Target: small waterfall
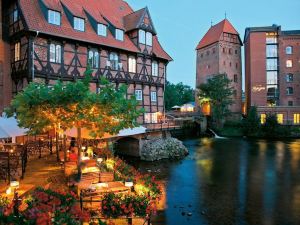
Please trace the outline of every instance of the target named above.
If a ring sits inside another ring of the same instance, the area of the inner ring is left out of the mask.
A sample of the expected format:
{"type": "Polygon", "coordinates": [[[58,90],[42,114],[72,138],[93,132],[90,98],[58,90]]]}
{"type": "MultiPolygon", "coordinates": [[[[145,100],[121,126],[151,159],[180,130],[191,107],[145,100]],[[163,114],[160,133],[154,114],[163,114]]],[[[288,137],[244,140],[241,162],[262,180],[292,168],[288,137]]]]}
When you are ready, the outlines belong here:
{"type": "Polygon", "coordinates": [[[221,137],[216,134],[212,129],[208,129],[211,133],[212,131],[212,133],[216,139],[227,139],[225,137],[221,137]]]}

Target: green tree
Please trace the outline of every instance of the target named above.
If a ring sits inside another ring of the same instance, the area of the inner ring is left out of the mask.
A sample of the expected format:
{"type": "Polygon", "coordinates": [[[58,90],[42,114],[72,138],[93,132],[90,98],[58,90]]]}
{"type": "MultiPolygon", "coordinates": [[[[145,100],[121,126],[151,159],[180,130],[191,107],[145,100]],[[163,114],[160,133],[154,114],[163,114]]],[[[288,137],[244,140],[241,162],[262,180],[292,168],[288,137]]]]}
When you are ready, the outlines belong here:
{"type": "Polygon", "coordinates": [[[185,85],[181,82],[177,84],[170,83],[168,80],[166,84],[165,95],[165,105],[167,110],[170,110],[173,106],[178,105],[180,106],[186,103],[194,101],[195,97],[194,95],[194,91],[190,86],[186,85],[185,85]]]}
{"type": "MultiPolygon", "coordinates": [[[[45,132],[55,128],[59,127],[64,131],[68,129],[77,128],[78,134],[78,148],[81,149],[81,129],[86,128],[90,130],[93,137],[101,138],[105,133],[116,134],[122,129],[135,127],[137,124],[136,120],[142,111],[137,109],[138,103],[134,97],[130,99],[126,99],[126,85],[116,89],[114,85],[105,80],[101,80],[101,89],[99,94],[90,91],[89,86],[92,71],[88,68],[85,74],[85,79],[73,82],[69,82],[65,84],[59,81],[51,87],[44,84],[30,83],[24,91],[19,93],[12,102],[10,107],[6,110],[7,116],[13,116],[15,112],[20,127],[29,128],[29,133],[36,134],[45,132]]],[[[80,160],[78,162],[78,170],[80,174],[80,160]]]]}
{"type": "Polygon", "coordinates": [[[260,119],[257,113],[257,108],[254,106],[252,106],[249,111],[246,118],[244,120],[243,118],[242,126],[243,134],[247,136],[255,136],[258,134],[260,127],[260,119]]]}
{"type": "Polygon", "coordinates": [[[218,74],[213,76],[209,80],[208,78],[207,83],[203,83],[199,85],[198,90],[199,103],[202,105],[206,103],[210,104],[212,111],[212,119],[216,122],[217,128],[223,127],[223,122],[226,116],[230,114],[228,107],[233,103],[232,97],[234,93],[234,90],[231,84],[232,81],[227,78],[226,74],[218,74]]]}

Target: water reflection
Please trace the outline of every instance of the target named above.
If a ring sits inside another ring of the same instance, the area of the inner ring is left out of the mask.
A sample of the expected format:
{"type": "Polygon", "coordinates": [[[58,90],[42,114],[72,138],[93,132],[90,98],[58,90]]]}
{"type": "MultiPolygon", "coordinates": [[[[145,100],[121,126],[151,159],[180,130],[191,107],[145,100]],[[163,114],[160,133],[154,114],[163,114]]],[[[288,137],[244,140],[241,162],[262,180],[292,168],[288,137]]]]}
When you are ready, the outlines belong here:
{"type": "Polygon", "coordinates": [[[191,155],[181,162],[170,162],[164,161],[153,164],[139,162],[140,170],[160,171],[156,173],[165,182],[166,198],[165,210],[153,221],[153,224],[184,225],[282,225],[300,225],[300,140],[280,141],[253,140],[241,139],[205,139],[186,140],[185,145],[189,148],[191,155]],[[188,213],[193,214],[188,217],[188,213]]]}

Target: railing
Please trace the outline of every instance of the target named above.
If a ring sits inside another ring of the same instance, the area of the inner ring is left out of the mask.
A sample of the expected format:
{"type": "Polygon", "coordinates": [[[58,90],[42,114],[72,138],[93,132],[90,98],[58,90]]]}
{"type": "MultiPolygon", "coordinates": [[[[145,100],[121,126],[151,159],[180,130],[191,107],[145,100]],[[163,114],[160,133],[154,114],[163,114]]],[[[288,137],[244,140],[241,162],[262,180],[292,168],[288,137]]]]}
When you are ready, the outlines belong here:
{"type": "Polygon", "coordinates": [[[142,125],[145,126],[148,132],[155,131],[157,131],[162,130],[160,131],[167,130],[173,130],[180,129],[182,126],[182,121],[173,120],[169,119],[162,121],[159,123],[152,123],[142,125]]]}

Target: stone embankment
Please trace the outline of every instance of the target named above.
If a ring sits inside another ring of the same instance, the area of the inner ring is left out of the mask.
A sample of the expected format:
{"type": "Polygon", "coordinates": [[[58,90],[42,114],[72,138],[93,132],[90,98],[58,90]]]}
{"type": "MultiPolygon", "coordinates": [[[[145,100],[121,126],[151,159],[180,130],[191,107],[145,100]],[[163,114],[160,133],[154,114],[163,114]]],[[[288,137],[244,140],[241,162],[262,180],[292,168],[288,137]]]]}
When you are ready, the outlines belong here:
{"type": "Polygon", "coordinates": [[[188,149],[184,146],[182,142],[175,138],[169,137],[165,138],[159,138],[148,140],[145,141],[142,147],[141,152],[141,159],[147,161],[154,161],[164,159],[181,159],[185,157],[185,156],[189,154],[188,149]]]}

